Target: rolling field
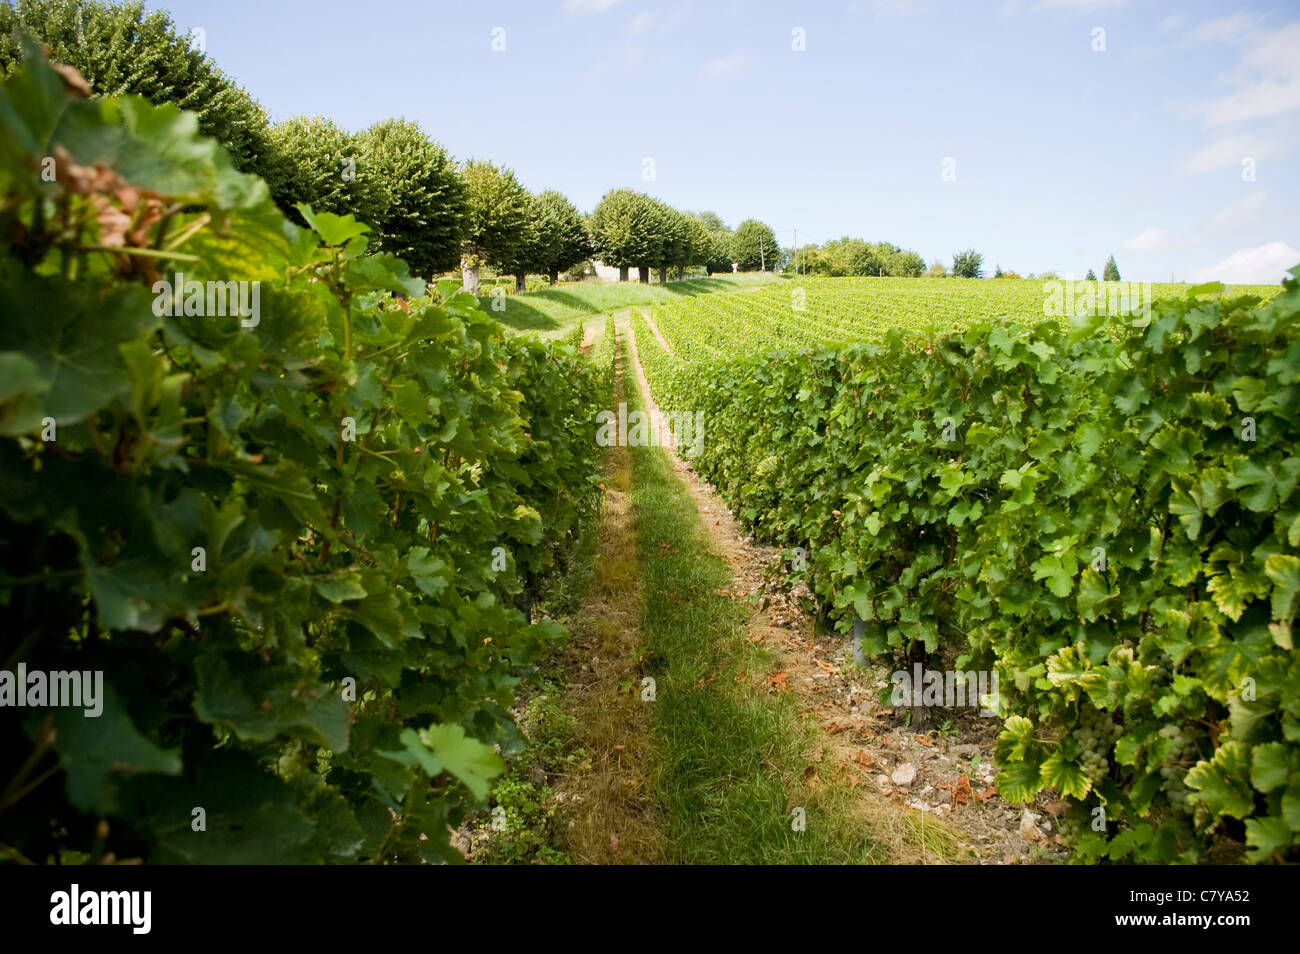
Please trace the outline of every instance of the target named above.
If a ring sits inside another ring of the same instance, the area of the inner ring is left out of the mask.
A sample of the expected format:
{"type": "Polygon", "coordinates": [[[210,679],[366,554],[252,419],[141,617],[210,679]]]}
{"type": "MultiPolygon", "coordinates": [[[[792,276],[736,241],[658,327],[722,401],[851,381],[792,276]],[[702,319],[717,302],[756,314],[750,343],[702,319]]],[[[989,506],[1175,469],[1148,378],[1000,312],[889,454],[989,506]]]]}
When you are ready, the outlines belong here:
{"type": "MultiPolygon", "coordinates": [[[[856,341],[878,341],[892,327],[919,334],[961,330],[976,322],[1001,317],[1032,324],[1043,318],[1047,283],[1037,280],[949,280],[865,277],[861,278],[810,278],[774,283],[756,291],[726,292],[654,303],[651,317],[678,356],[705,358],[781,347],[786,348],[856,341]]],[[[1154,301],[1182,298],[1190,286],[1182,284],[1153,284],[1148,287],[1154,301]]],[[[1280,286],[1232,286],[1232,293],[1256,295],[1266,300],[1280,292],[1280,286]]]]}

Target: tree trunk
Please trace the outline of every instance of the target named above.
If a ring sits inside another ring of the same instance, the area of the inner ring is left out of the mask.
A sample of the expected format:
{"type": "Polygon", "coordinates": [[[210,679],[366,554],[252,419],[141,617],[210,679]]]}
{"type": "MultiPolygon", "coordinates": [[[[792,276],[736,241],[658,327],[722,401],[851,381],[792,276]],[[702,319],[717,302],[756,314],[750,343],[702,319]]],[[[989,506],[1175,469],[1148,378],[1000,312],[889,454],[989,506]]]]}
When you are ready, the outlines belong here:
{"type": "Polygon", "coordinates": [[[625,283],[629,281],[629,267],[625,265],[619,267],[619,281],[625,283]]]}
{"type": "Polygon", "coordinates": [[[660,266],[659,271],[659,284],[667,284],[667,266],[660,266]]]}
{"type": "Polygon", "coordinates": [[[650,270],[649,266],[641,265],[643,266],[638,266],[638,276],[641,283],[650,283],[650,270]]]}
{"type": "Polygon", "coordinates": [[[526,273],[517,273],[515,277],[516,279],[516,293],[523,293],[527,291],[527,277],[526,273]]]}
{"type": "Polygon", "coordinates": [[[462,287],[471,294],[478,296],[479,292],[479,267],[467,265],[463,259],[462,264],[462,287]]]}
{"type": "Polygon", "coordinates": [[[553,285],[557,284],[558,278],[558,271],[554,270],[550,270],[548,273],[549,284],[553,286],[553,285]]]}
{"type": "Polygon", "coordinates": [[[684,276],[684,266],[678,266],[676,270],[676,280],[679,281],[683,280],[684,276]]]}
{"type": "MultiPolygon", "coordinates": [[[[931,713],[929,707],[923,704],[922,687],[914,685],[912,689],[912,694],[910,710],[912,717],[908,728],[919,734],[923,734],[929,730],[931,723],[931,713]]],[[[926,651],[924,642],[918,640],[914,642],[910,648],[907,661],[907,670],[909,674],[915,673],[914,664],[920,664],[923,677],[928,668],[929,655],[926,651]]]]}

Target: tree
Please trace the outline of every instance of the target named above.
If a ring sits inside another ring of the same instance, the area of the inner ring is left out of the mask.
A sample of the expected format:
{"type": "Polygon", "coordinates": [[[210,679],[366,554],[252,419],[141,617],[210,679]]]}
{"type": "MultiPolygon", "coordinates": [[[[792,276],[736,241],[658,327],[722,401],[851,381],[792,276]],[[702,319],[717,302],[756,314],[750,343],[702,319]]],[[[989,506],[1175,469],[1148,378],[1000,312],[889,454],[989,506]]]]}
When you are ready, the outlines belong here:
{"type": "Polygon", "coordinates": [[[708,249],[702,261],[708,274],[731,271],[733,234],[720,217],[711,212],[702,212],[697,216],[709,235],[708,249]]]}
{"type": "Polygon", "coordinates": [[[1085,276],[1085,281],[1096,281],[1097,277],[1094,271],[1090,268],[1085,276]]]}
{"type": "Polygon", "coordinates": [[[841,274],[857,276],[883,276],[886,272],[885,260],[880,256],[877,249],[860,239],[847,240],[849,250],[847,263],[841,270],[841,274]]]}
{"type": "Polygon", "coordinates": [[[162,11],[148,12],[140,0],[118,6],[91,0],[16,0],[15,5],[0,4],[0,76],[13,73],[23,56],[19,37],[26,32],[49,47],[51,62],[64,63],[77,69],[97,95],[137,94],[155,104],[170,103],[198,114],[200,131],[222,143],[239,170],[265,176],[271,158],[266,113],[260,105],[228,78],[203,51],[195,48],[189,35],[179,35],[171,18],[162,11]]]}
{"type": "Polygon", "coordinates": [[[791,274],[803,275],[807,274],[816,275],[823,274],[820,263],[821,255],[820,250],[815,244],[809,244],[796,249],[792,249],[784,269],[791,274]]]}
{"type": "Polygon", "coordinates": [[[487,161],[470,159],[462,166],[461,177],[466,193],[466,214],[461,265],[464,288],[472,294],[478,294],[480,268],[484,263],[500,268],[513,262],[528,245],[536,240],[530,214],[532,208],[530,195],[517,180],[512,171],[487,161]]]}
{"type": "Polygon", "coordinates": [[[982,256],[973,249],[968,249],[954,254],[952,271],[955,277],[968,278],[977,278],[982,276],[982,256]]]}
{"type": "Polygon", "coordinates": [[[780,248],[770,227],[763,223],[753,219],[747,219],[738,226],[734,234],[732,244],[732,261],[737,263],[740,271],[751,271],[759,269],[769,269],[776,270],[780,265],[780,248]]]}
{"type": "Polygon", "coordinates": [[[930,265],[925,274],[927,278],[940,278],[945,277],[948,273],[947,269],[942,262],[935,260],[930,265]]]}
{"type": "Polygon", "coordinates": [[[1000,264],[996,264],[995,269],[994,278],[1003,278],[1003,273],[1000,264]]]}
{"type": "Polygon", "coordinates": [[[668,267],[679,268],[687,264],[693,256],[690,231],[686,215],[664,203],[656,201],[655,219],[656,225],[654,246],[655,254],[654,264],[659,268],[660,283],[666,283],[668,267]]]}
{"type": "Polygon", "coordinates": [[[1102,277],[1104,281],[1120,281],[1120,274],[1115,261],[1113,253],[1107,260],[1103,269],[1103,273],[1102,277]]]}
{"type": "Polygon", "coordinates": [[[689,213],[683,213],[686,232],[686,254],[681,262],[677,263],[677,276],[680,281],[685,266],[700,265],[707,267],[713,248],[713,236],[701,218],[689,213]]]}
{"type": "Polygon", "coordinates": [[[413,274],[431,277],[454,268],[459,260],[466,213],[466,189],[450,156],[415,123],[391,118],[375,124],[355,138],[358,149],[357,175],[366,182],[374,208],[377,247],[405,259],[413,274]]]}
{"type": "Polygon", "coordinates": [[[550,284],[555,284],[561,271],[565,271],[589,258],[592,253],[586,226],[576,208],[559,191],[547,190],[540,194],[538,201],[542,233],[545,237],[543,262],[550,284]]]}
{"type": "Polygon", "coordinates": [[[560,273],[587,259],[590,253],[586,227],[576,208],[559,191],[547,190],[536,196],[529,196],[528,226],[513,252],[501,264],[503,271],[516,276],[516,290],[525,291],[527,273],[546,273],[550,284],[555,284],[560,273]]]}
{"type": "Polygon", "coordinates": [[[263,174],[273,197],[282,210],[302,224],[295,207],[298,202],[305,202],[315,211],[354,215],[361,221],[376,227],[383,213],[383,202],[375,187],[375,178],[361,158],[361,148],[357,137],[344,131],[327,118],[298,116],[277,124],[269,129],[272,158],[263,174]]]}
{"type": "Polygon", "coordinates": [[[925,272],[926,266],[923,257],[915,251],[900,250],[892,256],[887,268],[887,274],[897,277],[921,277],[925,272]]]}
{"type": "Polygon", "coordinates": [[[627,281],[630,266],[644,266],[653,252],[651,235],[654,213],[652,202],[647,196],[625,188],[612,190],[603,197],[592,212],[589,222],[595,253],[603,264],[620,268],[620,281],[627,281]]]}

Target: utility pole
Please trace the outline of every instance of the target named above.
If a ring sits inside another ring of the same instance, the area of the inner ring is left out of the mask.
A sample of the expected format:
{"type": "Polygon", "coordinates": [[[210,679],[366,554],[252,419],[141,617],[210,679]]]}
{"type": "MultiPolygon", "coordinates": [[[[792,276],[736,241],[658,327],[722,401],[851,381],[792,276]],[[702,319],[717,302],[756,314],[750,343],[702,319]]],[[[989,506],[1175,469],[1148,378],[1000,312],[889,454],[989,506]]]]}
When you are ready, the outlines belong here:
{"type": "Polygon", "coordinates": [[[763,239],[760,234],[760,255],[761,259],[760,264],[760,271],[765,271],[765,256],[763,239]]]}

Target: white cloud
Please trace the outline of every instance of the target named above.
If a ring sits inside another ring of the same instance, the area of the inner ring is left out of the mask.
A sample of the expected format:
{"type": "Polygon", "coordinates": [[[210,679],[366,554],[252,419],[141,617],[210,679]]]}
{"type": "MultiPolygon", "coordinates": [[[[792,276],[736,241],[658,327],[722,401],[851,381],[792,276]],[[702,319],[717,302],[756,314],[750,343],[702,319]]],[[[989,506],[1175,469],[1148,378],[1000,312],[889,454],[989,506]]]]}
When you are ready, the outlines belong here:
{"type": "Polygon", "coordinates": [[[1191,112],[1202,116],[1207,127],[1284,115],[1300,108],[1300,41],[1300,20],[1272,31],[1258,28],[1256,18],[1238,14],[1204,22],[1187,36],[1194,42],[1233,42],[1242,45],[1242,60],[1223,80],[1236,88],[1233,92],[1191,104],[1191,112]]]}
{"type": "Polygon", "coordinates": [[[1174,14],[1165,18],[1160,25],[1160,30],[1165,31],[1177,29],[1184,25],[1186,21],[1185,15],[1181,14],[1174,14]]]}
{"type": "Polygon", "coordinates": [[[1258,22],[1258,16],[1239,13],[1205,21],[1189,32],[1186,38],[1193,43],[1227,42],[1238,38],[1252,30],[1258,22]]]}
{"type": "Polygon", "coordinates": [[[1243,68],[1279,78],[1290,78],[1300,74],[1300,55],[1296,55],[1300,47],[1300,20],[1274,31],[1257,35],[1248,46],[1243,57],[1243,68]]]}
{"type": "Polygon", "coordinates": [[[1240,168],[1243,159],[1249,157],[1258,161],[1278,154],[1278,145],[1272,140],[1256,135],[1240,135],[1217,139],[1198,150],[1183,164],[1183,171],[1192,174],[1203,174],[1233,167],[1240,168]]]}
{"type": "Polygon", "coordinates": [[[1247,87],[1227,96],[1205,101],[1200,108],[1206,124],[1212,126],[1276,116],[1300,108],[1300,75],[1282,84],[1270,79],[1247,87]]]}
{"type": "Polygon", "coordinates": [[[1279,284],[1288,271],[1300,262],[1300,252],[1279,240],[1256,248],[1239,250],[1215,265],[1196,273],[1192,280],[1196,282],[1219,281],[1230,284],[1279,284]]]}
{"type": "Polygon", "coordinates": [[[1134,252],[1142,252],[1149,251],[1163,244],[1168,234],[1163,230],[1150,228],[1126,240],[1121,244],[1124,250],[1134,252]]]}
{"type": "Polygon", "coordinates": [[[563,0],[563,8],[570,13],[603,13],[622,0],[563,0]]]}
{"type": "Polygon", "coordinates": [[[1221,232],[1231,230],[1247,224],[1254,220],[1263,206],[1267,191],[1254,191],[1250,195],[1230,203],[1218,212],[1207,224],[1207,230],[1221,232]]]}
{"type": "Polygon", "coordinates": [[[645,33],[650,27],[653,21],[653,16],[647,11],[642,11],[634,17],[629,26],[629,32],[634,36],[638,36],[645,33]]]}
{"type": "Polygon", "coordinates": [[[728,56],[713,59],[706,62],[700,70],[702,76],[708,78],[717,78],[736,71],[742,68],[746,61],[744,53],[739,51],[728,56]]]}

